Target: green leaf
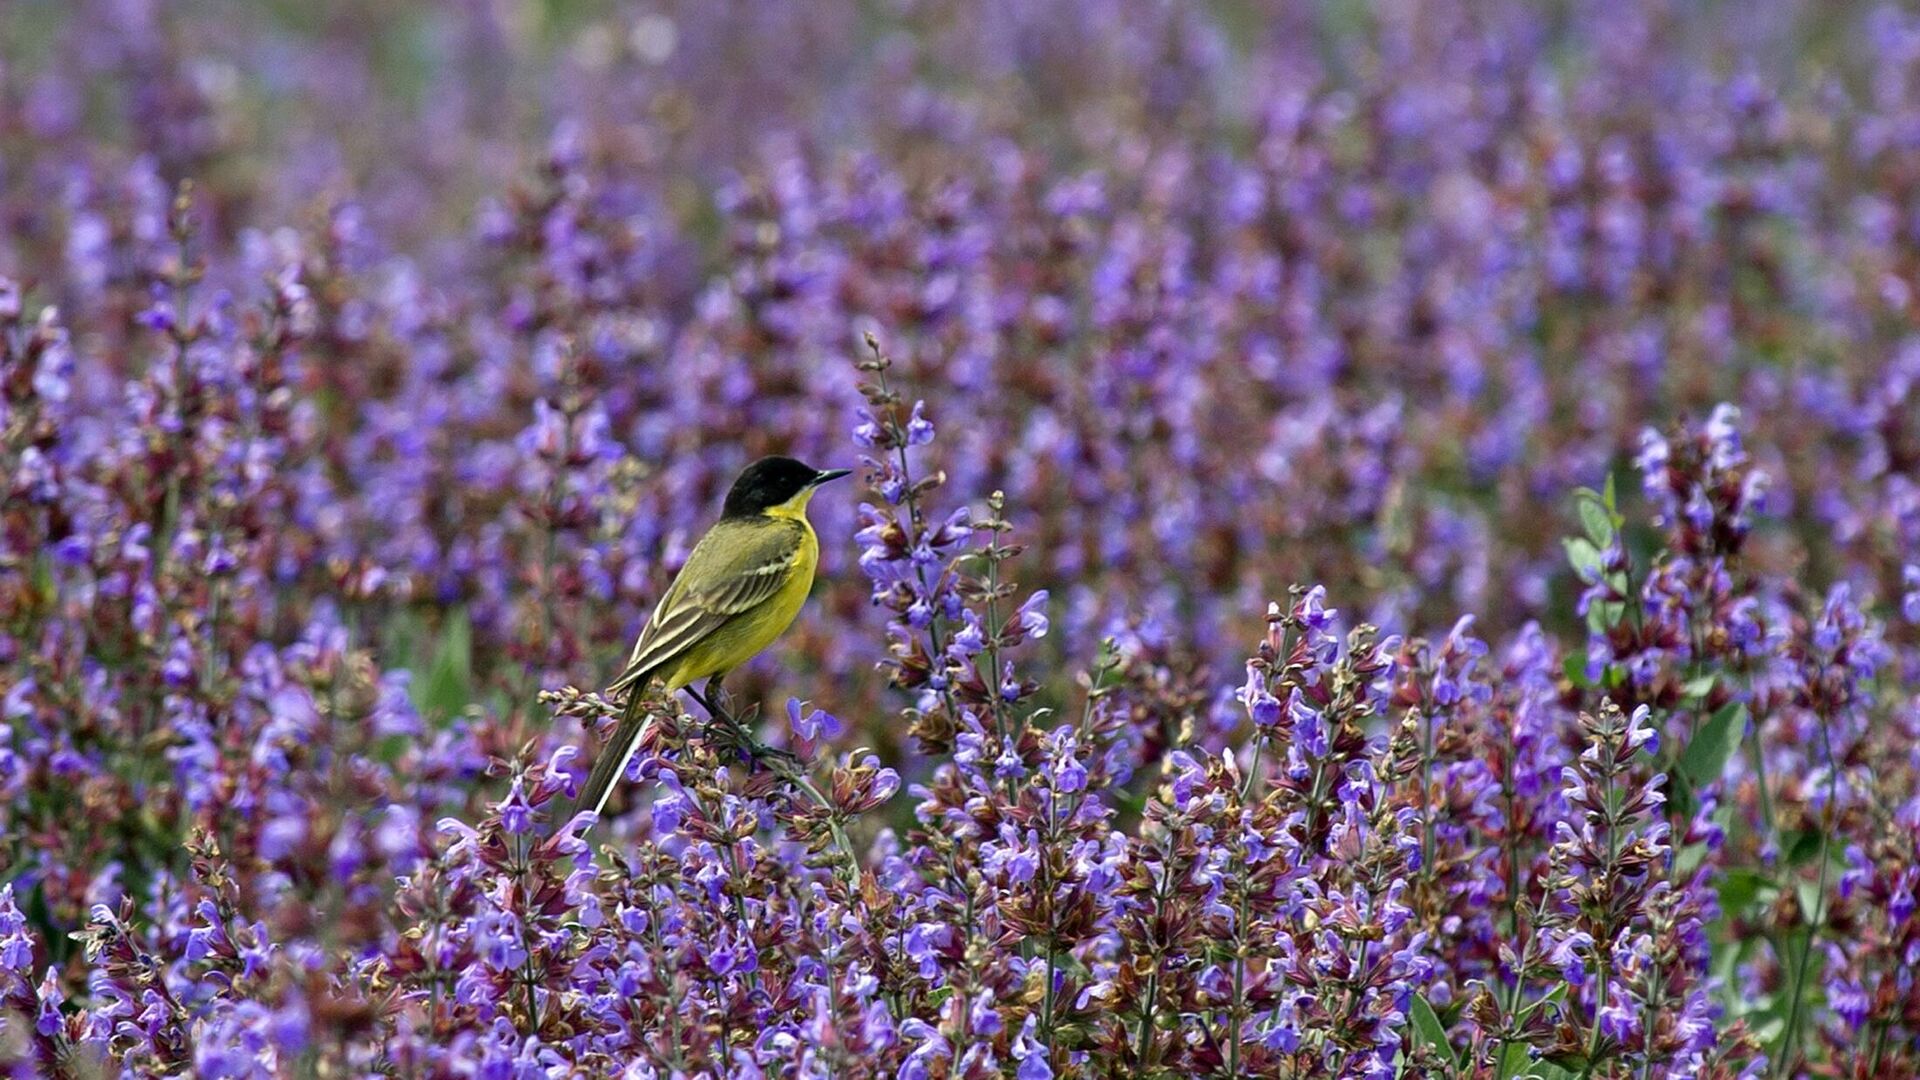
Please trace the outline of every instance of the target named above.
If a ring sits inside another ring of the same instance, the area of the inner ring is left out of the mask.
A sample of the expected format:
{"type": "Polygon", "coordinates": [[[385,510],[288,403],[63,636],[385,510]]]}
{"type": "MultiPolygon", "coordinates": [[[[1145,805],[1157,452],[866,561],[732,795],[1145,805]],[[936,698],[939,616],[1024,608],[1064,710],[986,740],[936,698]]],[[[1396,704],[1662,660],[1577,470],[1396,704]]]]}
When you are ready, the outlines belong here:
{"type": "Polygon", "coordinates": [[[424,655],[423,640],[428,632],[425,623],[418,613],[408,607],[393,611],[384,621],[378,631],[379,651],[378,658],[384,667],[421,671],[426,669],[428,657],[424,655]]]}
{"type": "Polygon", "coordinates": [[[1626,612],[1626,604],[1620,601],[1599,601],[1589,605],[1587,613],[1587,622],[1590,630],[1597,635],[1603,635],[1621,622],[1626,612]]]}
{"type": "MultiPolygon", "coordinates": [[[[1823,924],[1831,913],[1832,905],[1823,900],[1821,890],[1817,883],[1809,879],[1801,878],[1795,882],[1795,894],[1801,910],[1801,917],[1811,925],[1818,925],[1814,923],[1816,915],[1823,924]]],[[[1813,964],[1813,959],[1809,956],[1809,964],[1813,964]]]]}
{"type": "Polygon", "coordinates": [[[1594,603],[1589,606],[1586,613],[1586,622],[1589,632],[1594,635],[1605,635],[1612,625],[1607,620],[1604,603],[1594,603]]]}
{"type": "Polygon", "coordinates": [[[1688,681],[1683,687],[1683,694],[1694,699],[1703,700],[1709,696],[1717,680],[1717,675],[1711,673],[1688,681]]]}
{"type": "Polygon", "coordinates": [[[1773,884],[1769,877],[1753,869],[1735,867],[1722,873],[1717,892],[1719,905],[1726,918],[1736,917],[1759,898],[1763,889],[1771,889],[1773,884]]]}
{"type": "Polygon", "coordinates": [[[1595,547],[1604,548],[1614,539],[1615,531],[1611,516],[1606,507],[1599,502],[1598,497],[1584,492],[1578,500],[1578,509],[1586,535],[1592,542],[1595,547]]]}
{"type": "Polygon", "coordinates": [[[1666,791],[1669,806],[1672,812],[1682,818],[1691,818],[1698,806],[1694,785],[1689,780],[1680,770],[1676,769],[1668,776],[1666,791]]]}
{"type": "Polygon", "coordinates": [[[1498,1080],[1515,1080],[1523,1075],[1529,1066],[1530,1048],[1525,1044],[1513,1044],[1506,1049],[1499,1064],[1498,1080]]]}
{"type": "Polygon", "coordinates": [[[1746,710],[1744,703],[1732,702],[1715,712],[1696,732],[1681,757],[1678,770],[1696,790],[1719,780],[1728,762],[1745,736],[1746,710]]]}
{"type": "Polygon", "coordinates": [[[1551,990],[1537,998],[1522,1004],[1518,1010],[1518,1017],[1523,1022],[1529,1019],[1538,1011],[1551,1005],[1557,1005],[1563,1002],[1567,994],[1567,984],[1563,983],[1558,984],[1551,990]]]}
{"type": "Polygon", "coordinates": [[[1814,859],[1821,849],[1822,835],[1818,830],[1794,830],[1783,835],[1782,849],[1788,865],[1801,865],[1814,859]]]}
{"type": "Polygon", "coordinates": [[[50,608],[57,603],[59,596],[58,583],[53,572],[52,560],[43,548],[36,556],[30,575],[33,599],[40,605],[50,608]]]}
{"type": "Polygon", "coordinates": [[[1585,689],[1592,686],[1586,675],[1586,656],[1582,653],[1569,653],[1563,663],[1563,672],[1570,683],[1575,687],[1585,689]]]}
{"type": "Polygon", "coordinates": [[[1598,581],[1602,576],[1604,568],[1600,553],[1594,544],[1583,538],[1567,538],[1562,541],[1570,563],[1582,580],[1589,583],[1598,581]]]}
{"type": "MultiPolygon", "coordinates": [[[[1689,876],[1699,868],[1711,851],[1708,845],[1704,843],[1682,845],[1675,854],[1674,867],[1679,874],[1689,876]]],[[[1688,816],[1692,815],[1695,807],[1690,805],[1687,809],[1688,816]]]]}
{"type": "Polygon", "coordinates": [[[1620,520],[1617,510],[1617,504],[1615,480],[1614,474],[1609,472],[1605,481],[1602,496],[1603,505],[1617,525],[1620,520]]]}
{"type": "Polygon", "coordinates": [[[1418,1041],[1430,1047],[1451,1067],[1457,1063],[1444,1025],[1424,996],[1414,995],[1410,1009],[1412,1026],[1418,1041]]]}
{"type": "Polygon", "coordinates": [[[441,629],[441,637],[426,678],[420,684],[415,696],[416,704],[424,715],[442,718],[454,716],[463,711],[472,700],[472,651],[470,618],[463,607],[449,613],[441,629]]]}
{"type": "Polygon", "coordinates": [[[1514,1044],[1506,1050],[1499,1064],[1498,1080],[1568,1080],[1578,1075],[1574,1071],[1550,1061],[1530,1061],[1530,1047],[1524,1044],[1514,1044]]]}

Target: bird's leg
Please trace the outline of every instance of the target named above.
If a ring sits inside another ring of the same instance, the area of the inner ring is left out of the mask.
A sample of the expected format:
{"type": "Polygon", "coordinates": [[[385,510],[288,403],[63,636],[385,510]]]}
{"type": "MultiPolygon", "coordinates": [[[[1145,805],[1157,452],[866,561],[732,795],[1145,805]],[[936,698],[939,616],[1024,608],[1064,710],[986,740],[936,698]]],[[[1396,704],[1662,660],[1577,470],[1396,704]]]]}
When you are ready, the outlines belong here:
{"type": "Polygon", "coordinates": [[[706,683],[704,689],[709,705],[709,712],[717,717],[724,717],[728,723],[738,726],[738,721],[732,710],[731,696],[724,687],[724,674],[711,677],[706,683]]]}
{"type": "Polygon", "coordinates": [[[714,741],[729,750],[739,749],[739,727],[730,714],[722,710],[712,697],[718,677],[710,677],[702,688],[697,688],[690,684],[686,688],[687,692],[694,697],[708,714],[710,737],[714,737],[714,741]]]}
{"type": "Polygon", "coordinates": [[[714,680],[709,677],[704,688],[697,688],[690,684],[685,687],[686,691],[696,699],[711,715],[716,710],[706,693],[712,689],[714,680]]]}

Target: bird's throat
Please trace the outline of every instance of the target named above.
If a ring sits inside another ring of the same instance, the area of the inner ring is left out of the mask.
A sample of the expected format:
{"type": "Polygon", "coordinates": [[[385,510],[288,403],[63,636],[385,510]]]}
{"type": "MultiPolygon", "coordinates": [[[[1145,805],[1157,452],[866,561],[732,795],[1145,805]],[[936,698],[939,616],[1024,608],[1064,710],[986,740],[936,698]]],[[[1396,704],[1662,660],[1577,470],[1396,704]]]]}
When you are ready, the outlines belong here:
{"type": "Polygon", "coordinates": [[[762,513],[770,517],[806,522],[807,507],[817,488],[810,486],[804,488],[786,501],[765,509],[762,513]]]}

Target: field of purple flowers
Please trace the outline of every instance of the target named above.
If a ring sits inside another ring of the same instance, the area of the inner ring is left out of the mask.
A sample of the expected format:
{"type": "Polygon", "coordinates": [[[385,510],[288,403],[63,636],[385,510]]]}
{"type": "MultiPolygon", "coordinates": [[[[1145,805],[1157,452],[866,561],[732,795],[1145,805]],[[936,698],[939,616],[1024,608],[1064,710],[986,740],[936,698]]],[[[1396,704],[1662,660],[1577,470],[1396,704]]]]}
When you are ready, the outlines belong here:
{"type": "Polygon", "coordinates": [[[1031,0],[433,0],[11,0],[0,7],[0,1061],[10,1077],[1005,1077],[1915,1078],[1920,1063],[1920,18],[1893,8],[1806,3],[1031,0]],[[775,451],[858,471],[814,501],[822,575],[798,624],[729,686],[802,768],[753,769],[709,741],[700,708],[659,698],[653,735],[591,833],[548,820],[616,713],[602,688],[742,465],[775,451]]]}

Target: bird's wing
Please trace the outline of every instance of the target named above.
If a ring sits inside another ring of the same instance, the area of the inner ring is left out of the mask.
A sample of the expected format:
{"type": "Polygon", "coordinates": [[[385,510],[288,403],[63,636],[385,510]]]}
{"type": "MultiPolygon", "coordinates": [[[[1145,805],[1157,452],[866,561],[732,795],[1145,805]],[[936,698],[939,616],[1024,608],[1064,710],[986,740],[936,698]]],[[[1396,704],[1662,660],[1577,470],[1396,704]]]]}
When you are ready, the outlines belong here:
{"type": "Polygon", "coordinates": [[[771,598],[786,583],[803,547],[805,529],[799,523],[775,519],[721,522],[695,548],[639,637],[622,676],[609,687],[609,694],[626,691],[672,663],[724,623],[771,598]]]}

